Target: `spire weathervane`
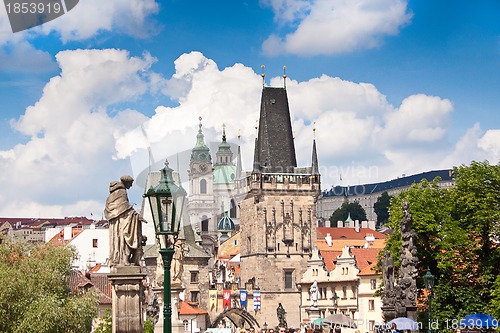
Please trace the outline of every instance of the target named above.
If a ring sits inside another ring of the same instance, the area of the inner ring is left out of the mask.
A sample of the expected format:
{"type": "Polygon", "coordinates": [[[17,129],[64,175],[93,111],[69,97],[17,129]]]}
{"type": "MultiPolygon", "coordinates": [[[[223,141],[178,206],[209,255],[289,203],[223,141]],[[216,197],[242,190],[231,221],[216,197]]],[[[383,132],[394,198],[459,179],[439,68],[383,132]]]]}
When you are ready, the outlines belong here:
{"type": "Polygon", "coordinates": [[[315,139],[316,126],[316,122],[313,122],[313,138],[315,139]]]}
{"type": "Polygon", "coordinates": [[[286,90],[286,77],[287,79],[286,70],[286,66],[283,66],[283,77],[284,87],[286,90]]]}

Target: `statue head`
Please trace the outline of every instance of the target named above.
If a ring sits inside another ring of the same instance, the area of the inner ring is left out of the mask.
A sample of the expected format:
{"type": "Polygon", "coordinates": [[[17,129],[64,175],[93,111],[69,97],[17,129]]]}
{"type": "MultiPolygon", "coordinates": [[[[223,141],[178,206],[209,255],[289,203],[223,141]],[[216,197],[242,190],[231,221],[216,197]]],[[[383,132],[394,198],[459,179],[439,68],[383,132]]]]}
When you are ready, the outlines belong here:
{"type": "Polygon", "coordinates": [[[132,176],[128,175],[124,175],[120,177],[121,182],[122,182],[127,189],[131,187],[132,185],[134,180],[132,176]]]}

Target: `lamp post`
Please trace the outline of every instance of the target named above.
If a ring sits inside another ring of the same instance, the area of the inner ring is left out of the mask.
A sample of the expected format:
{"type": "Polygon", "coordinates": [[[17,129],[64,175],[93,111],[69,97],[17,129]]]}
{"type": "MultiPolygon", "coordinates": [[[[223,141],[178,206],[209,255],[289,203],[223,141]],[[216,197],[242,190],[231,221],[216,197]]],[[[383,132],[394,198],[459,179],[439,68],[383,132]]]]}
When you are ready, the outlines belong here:
{"type": "Polygon", "coordinates": [[[159,252],[163,260],[164,270],[163,292],[164,296],[163,321],[163,333],[172,333],[172,317],[171,294],[171,273],[170,271],[172,259],[175,251],[174,246],[178,236],[183,207],[186,194],[185,190],[174,183],[172,176],[173,170],[168,166],[168,162],[166,159],[164,168],[160,170],[161,176],[159,183],[154,187],[152,186],[143,196],[148,198],[153,220],[156,234],[160,247],[159,252]]]}
{"type": "Polygon", "coordinates": [[[432,333],[432,318],[431,303],[431,299],[432,291],[434,286],[434,282],[435,278],[432,274],[429,268],[428,268],[426,273],[423,278],[424,278],[425,289],[428,291],[427,300],[428,298],[428,333],[432,333]]]}
{"type": "Polygon", "coordinates": [[[263,325],[263,331],[266,332],[267,332],[268,328],[268,325],[266,321],[263,325]]]}

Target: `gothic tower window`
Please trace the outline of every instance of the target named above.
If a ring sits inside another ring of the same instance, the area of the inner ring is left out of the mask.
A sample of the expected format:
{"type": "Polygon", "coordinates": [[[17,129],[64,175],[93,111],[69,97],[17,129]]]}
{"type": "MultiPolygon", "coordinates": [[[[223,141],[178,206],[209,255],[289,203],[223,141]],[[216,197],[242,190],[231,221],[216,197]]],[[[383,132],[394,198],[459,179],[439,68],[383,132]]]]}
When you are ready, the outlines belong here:
{"type": "Polygon", "coordinates": [[[231,206],[230,211],[230,218],[236,218],[237,212],[237,207],[235,202],[234,199],[231,199],[230,206],[231,206]]]}
{"type": "Polygon", "coordinates": [[[207,192],[207,181],[205,179],[201,179],[200,182],[200,193],[202,194],[206,194],[207,192]]]}

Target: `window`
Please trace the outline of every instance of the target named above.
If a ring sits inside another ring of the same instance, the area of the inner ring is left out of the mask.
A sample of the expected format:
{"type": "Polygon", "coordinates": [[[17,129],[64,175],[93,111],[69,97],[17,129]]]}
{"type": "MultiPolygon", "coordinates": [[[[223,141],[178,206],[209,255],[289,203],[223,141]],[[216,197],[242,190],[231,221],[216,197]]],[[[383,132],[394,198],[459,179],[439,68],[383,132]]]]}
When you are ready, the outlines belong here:
{"type": "Polygon", "coordinates": [[[230,204],[230,218],[236,218],[237,216],[237,207],[236,203],[234,199],[231,199],[230,204]]]}
{"type": "Polygon", "coordinates": [[[200,193],[202,194],[206,194],[207,192],[207,181],[205,179],[201,179],[200,182],[200,193]]]}
{"type": "Polygon", "coordinates": [[[356,286],[352,286],[351,288],[352,294],[351,298],[354,299],[356,298],[356,293],[357,289],[356,286]]]}
{"type": "Polygon", "coordinates": [[[376,279],[371,279],[370,282],[371,286],[371,290],[375,290],[376,288],[376,279]]]}
{"type": "Polygon", "coordinates": [[[202,232],[208,232],[209,226],[209,219],[205,216],[203,216],[202,219],[202,232]]]}
{"type": "Polygon", "coordinates": [[[321,299],[325,299],[327,298],[326,294],[327,296],[327,288],[319,288],[319,295],[320,293],[319,298],[321,299]]]}
{"type": "Polygon", "coordinates": [[[197,271],[191,271],[190,274],[190,282],[193,283],[198,283],[199,281],[199,272],[197,271]]]}
{"type": "Polygon", "coordinates": [[[344,286],[342,288],[343,295],[342,298],[345,299],[347,298],[347,288],[348,287],[344,286]]]}
{"type": "Polygon", "coordinates": [[[97,248],[98,246],[98,239],[93,239],[92,242],[93,248],[97,248]]]}
{"type": "Polygon", "coordinates": [[[191,302],[198,302],[199,300],[199,291],[191,291],[191,302]]]}
{"type": "Polygon", "coordinates": [[[285,271],[284,274],[285,289],[292,289],[293,287],[293,271],[285,271]]]}
{"type": "Polygon", "coordinates": [[[369,300],[368,303],[368,307],[369,311],[374,311],[375,309],[374,300],[369,300]]]}
{"type": "Polygon", "coordinates": [[[188,320],[183,320],[184,331],[187,332],[189,332],[189,324],[188,320]]]}

